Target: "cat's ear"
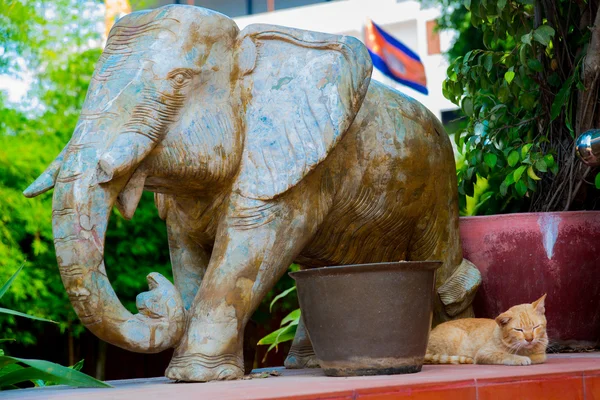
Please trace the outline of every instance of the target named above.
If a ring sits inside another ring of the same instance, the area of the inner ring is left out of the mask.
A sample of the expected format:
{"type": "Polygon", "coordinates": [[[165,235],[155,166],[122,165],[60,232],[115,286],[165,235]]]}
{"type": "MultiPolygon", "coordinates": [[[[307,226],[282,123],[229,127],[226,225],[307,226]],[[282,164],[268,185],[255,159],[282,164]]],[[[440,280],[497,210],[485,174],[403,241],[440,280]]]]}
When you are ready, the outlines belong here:
{"type": "Polygon", "coordinates": [[[545,312],[545,302],[546,294],[545,294],[537,300],[532,303],[532,306],[536,312],[543,315],[545,312]]]}
{"type": "Polygon", "coordinates": [[[501,327],[503,327],[507,325],[510,321],[512,319],[512,315],[507,312],[500,314],[495,320],[497,324],[501,327]]]}

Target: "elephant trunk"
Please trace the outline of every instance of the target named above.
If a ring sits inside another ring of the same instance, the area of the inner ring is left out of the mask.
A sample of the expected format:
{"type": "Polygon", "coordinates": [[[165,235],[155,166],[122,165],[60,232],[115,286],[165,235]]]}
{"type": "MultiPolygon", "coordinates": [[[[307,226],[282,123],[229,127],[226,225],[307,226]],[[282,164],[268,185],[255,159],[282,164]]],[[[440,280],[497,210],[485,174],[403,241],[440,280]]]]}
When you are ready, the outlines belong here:
{"type": "Polygon", "coordinates": [[[97,183],[96,171],[91,168],[86,171],[73,173],[68,171],[73,164],[79,164],[74,160],[69,160],[69,153],[56,181],[53,202],[53,230],[57,259],[62,279],[71,302],[82,323],[99,338],[114,345],[136,352],[153,353],[175,346],[182,336],[185,316],[181,297],[169,281],[156,272],[147,276],[150,291],[138,295],[136,303],[140,313],[133,315],[121,304],[108,279],[104,263],[104,242],[109,216],[118,194],[103,185],[97,183]]]}

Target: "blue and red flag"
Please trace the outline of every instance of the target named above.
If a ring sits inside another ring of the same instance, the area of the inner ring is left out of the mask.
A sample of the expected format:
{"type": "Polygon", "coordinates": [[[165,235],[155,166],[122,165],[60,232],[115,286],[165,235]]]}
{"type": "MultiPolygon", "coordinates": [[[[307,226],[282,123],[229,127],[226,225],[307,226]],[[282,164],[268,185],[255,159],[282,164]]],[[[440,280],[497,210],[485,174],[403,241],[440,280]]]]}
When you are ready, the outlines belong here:
{"type": "Polygon", "coordinates": [[[372,59],[373,65],[384,74],[397,82],[413,89],[426,95],[428,94],[426,76],[424,66],[419,56],[402,43],[383,30],[372,21],[368,21],[366,28],[366,44],[372,59]]]}

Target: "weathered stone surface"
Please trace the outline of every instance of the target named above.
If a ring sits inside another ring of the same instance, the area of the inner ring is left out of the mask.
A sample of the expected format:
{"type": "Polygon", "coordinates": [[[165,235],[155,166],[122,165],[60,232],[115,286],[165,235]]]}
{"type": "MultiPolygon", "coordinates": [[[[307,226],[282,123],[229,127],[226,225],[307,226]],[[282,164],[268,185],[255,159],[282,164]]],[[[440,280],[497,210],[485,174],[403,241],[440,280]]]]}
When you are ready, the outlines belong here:
{"type": "MultiPolygon", "coordinates": [[[[293,260],[306,267],[402,260],[442,260],[444,265],[437,274],[437,287],[443,284],[461,263],[455,170],[451,144],[439,121],[418,102],[370,79],[372,64],[366,48],[355,38],[267,25],[252,25],[241,32],[230,18],[208,10],[186,6],[168,6],[125,16],[114,25],[92,79],[77,127],[68,145],[42,175],[24,193],[31,197],[54,187],[53,226],[57,258],[64,285],[81,320],[97,337],[123,348],[141,352],[157,352],[170,347],[177,349],[166,376],[176,380],[199,381],[239,378],[243,373],[242,332],[253,311],[293,260]],[[147,277],[151,291],[138,296],[139,314],[132,315],[121,305],[107,278],[103,261],[105,233],[111,208],[115,205],[127,219],[133,216],[143,190],[154,191],[160,216],[167,222],[175,285],[156,273],[147,277]]],[[[435,308],[437,322],[449,318],[438,298],[435,308]]],[[[296,342],[311,350],[307,335],[296,342]]]]}

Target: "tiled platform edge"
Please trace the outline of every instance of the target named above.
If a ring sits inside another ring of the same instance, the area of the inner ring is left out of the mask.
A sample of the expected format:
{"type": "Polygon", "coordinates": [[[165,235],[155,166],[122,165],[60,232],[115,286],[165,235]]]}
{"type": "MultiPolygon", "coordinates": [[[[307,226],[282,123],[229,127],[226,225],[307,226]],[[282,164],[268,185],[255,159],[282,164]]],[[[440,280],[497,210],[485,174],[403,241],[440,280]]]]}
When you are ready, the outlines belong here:
{"type": "Polygon", "coordinates": [[[114,389],[73,389],[61,387],[53,387],[4,392],[0,393],[1,399],[83,399],[87,400],[106,399],[148,400],[153,399],[175,400],[196,399],[208,400],[231,399],[315,399],[344,400],[367,399],[371,400],[404,399],[484,400],[493,399],[595,400],[600,400],[600,353],[552,355],[546,364],[522,367],[465,365],[461,366],[425,366],[422,372],[416,374],[387,376],[339,378],[324,377],[321,370],[305,370],[289,371],[278,369],[282,376],[238,381],[197,384],[173,383],[164,378],[113,381],[114,389]]]}

